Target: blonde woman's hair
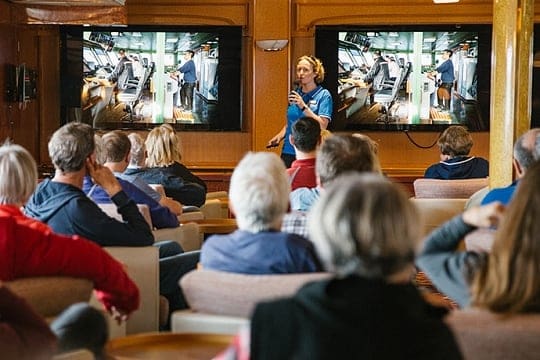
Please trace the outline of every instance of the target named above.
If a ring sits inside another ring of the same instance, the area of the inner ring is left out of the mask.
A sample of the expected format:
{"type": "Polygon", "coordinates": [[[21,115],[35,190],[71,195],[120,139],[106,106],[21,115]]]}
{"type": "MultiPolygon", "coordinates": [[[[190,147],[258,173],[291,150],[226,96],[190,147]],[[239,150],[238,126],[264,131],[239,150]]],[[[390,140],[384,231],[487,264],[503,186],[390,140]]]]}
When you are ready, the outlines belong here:
{"type": "Polygon", "coordinates": [[[413,264],[415,253],[419,244],[420,232],[419,218],[416,210],[403,190],[379,174],[367,173],[350,173],[339,176],[323,193],[310,212],[308,219],[309,235],[326,270],[341,276],[356,274],[364,277],[385,279],[404,270],[413,264]]]}
{"type": "Polygon", "coordinates": [[[5,143],[0,148],[0,204],[22,205],[26,203],[28,199],[34,191],[37,184],[38,175],[36,163],[31,154],[20,145],[5,143]]]}
{"type": "Polygon", "coordinates": [[[300,61],[304,60],[308,62],[312,66],[313,70],[316,74],[315,81],[316,84],[320,84],[324,81],[325,75],[325,70],[321,60],[313,56],[305,55],[298,58],[297,63],[297,65],[300,61]]]}
{"type": "Polygon", "coordinates": [[[180,142],[173,128],[168,124],[164,124],[151,130],[147,136],[145,144],[147,151],[146,165],[149,167],[160,167],[169,166],[176,162],[181,162],[180,142]]]}
{"type": "Polygon", "coordinates": [[[472,304],[500,313],[514,313],[540,310],[540,178],[540,161],[529,168],[520,182],[516,192],[495,235],[493,246],[485,261],[480,267],[473,278],[471,288],[472,304]]]}

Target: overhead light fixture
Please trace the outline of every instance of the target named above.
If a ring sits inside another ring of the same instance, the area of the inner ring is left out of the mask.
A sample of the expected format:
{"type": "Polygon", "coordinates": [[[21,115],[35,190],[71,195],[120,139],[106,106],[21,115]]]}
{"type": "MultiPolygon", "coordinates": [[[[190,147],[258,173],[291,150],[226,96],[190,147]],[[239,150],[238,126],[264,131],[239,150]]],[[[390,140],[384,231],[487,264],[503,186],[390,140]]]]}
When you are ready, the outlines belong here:
{"type": "Polygon", "coordinates": [[[260,49],[264,51],[279,51],[283,50],[288,43],[288,40],[259,40],[257,41],[256,42],[256,46],[260,49]]]}
{"type": "Polygon", "coordinates": [[[459,0],[434,0],[432,1],[436,4],[442,4],[455,3],[459,2],[459,0]]]}

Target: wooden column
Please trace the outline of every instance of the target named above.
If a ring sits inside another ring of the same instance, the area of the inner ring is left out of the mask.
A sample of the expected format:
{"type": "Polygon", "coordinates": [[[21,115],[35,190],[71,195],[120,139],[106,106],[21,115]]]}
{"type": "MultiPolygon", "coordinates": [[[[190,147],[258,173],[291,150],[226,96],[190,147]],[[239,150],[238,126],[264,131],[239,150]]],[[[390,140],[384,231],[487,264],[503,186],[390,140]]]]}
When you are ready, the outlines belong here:
{"type": "MultiPolygon", "coordinates": [[[[531,89],[531,84],[530,70],[524,71],[522,64],[518,64],[518,59],[522,57],[529,58],[528,62],[532,65],[530,39],[525,40],[523,31],[531,26],[527,23],[532,22],[532,11],[528,6],[521,8],[520,0],[495,0],[493,4],[493,40],[491,84],[491,131],[489,151],[490,168],[489,166],[490,187],[499,187],[508,185],[512,180],[512,150],[517,128],[522,128],[521,118],[529,118],[522,111],[530,113],[530,105],[524,106],[515,99],[519,97],[530,97],[531,89]],[[526,27],[523,27],[525,21],[526,27]]],[[[531,0],[521,0],[526,3],[531,0]]]]}
{"type": "Polygon", "coordinates": [[[518,0],[517,35],[517,55],[516,72],[515,115],[514,138],[516,138],[530,129],[531,122],[532,82],[533,54],[534,0],[518,0]]]}
{"type": "MultiPolygon", "coordinates": [[[[254,0],[252,9],[253,21],[252,41],[253,53],[252,73],[253,81],[253,113],[252,149],[256,151],[264,150],[267,143],[286,123],[287,96],[290,85],[289,64],[290,42],[290,0],[254,0]],[[281,51],[264,51],[256,47],[256,40],[285,39],[289,40],[289,44],[281,51]]],[[[280,147],[275,151],[279,151],[280,147]]]]}

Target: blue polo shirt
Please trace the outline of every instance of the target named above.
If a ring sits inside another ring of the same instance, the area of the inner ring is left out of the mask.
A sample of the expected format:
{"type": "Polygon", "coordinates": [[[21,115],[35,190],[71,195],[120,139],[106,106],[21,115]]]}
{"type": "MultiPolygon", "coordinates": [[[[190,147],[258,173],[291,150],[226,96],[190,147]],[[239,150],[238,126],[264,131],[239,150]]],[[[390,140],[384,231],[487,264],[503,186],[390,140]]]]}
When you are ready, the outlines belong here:
{"type": "MultiPolygon", "coordinates": [[[[307,106],[316,114],[322,117],[325,117],[331,120],[333,109],[333,101],[330,92],[319,85],[313,90],[307,93],[302,92],[301,87],[294,90],[300,95],[307,106]]],[[[289,104],[287,111],[287,124],[282,153],[286,154],[295,155],[294,147],[289,143],[289,136],[291,133],[292,125],[299,119],[305,115],[296,104],[289,104]]]]}

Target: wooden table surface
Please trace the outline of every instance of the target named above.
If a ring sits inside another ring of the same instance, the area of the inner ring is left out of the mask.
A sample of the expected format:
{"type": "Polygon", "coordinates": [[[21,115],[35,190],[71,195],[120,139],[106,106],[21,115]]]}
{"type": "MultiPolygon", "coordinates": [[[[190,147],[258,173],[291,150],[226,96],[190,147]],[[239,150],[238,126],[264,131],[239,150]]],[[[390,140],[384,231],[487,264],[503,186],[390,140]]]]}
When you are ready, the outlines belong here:
{"type": "Polygon", "coordinates": [[[206,360],[210,359],[228,347],[234,337],[230,335],[202,334],[154,333],[146,333],[117,338],[109,341],[106,348],[109,360],[133,360],[137,359],[158,360],[170,360],[174,359],[191,360],[206,360]]]}

